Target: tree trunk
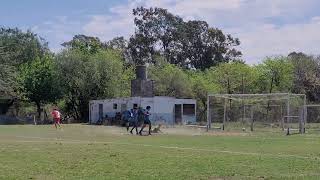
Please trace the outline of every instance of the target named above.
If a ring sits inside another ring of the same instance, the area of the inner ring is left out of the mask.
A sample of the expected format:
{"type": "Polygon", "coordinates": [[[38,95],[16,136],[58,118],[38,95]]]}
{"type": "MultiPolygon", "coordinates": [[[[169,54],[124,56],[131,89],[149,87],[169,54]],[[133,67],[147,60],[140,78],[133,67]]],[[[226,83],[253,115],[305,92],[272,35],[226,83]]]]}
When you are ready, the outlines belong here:
{"type": "Polygon", "coordinates": [[[38,112],[37,119],[40,120],[41,120],[41,106],[40,102],[35,102],[37,107],[37,114],[38,112]]]}
{"type": "Polygon", "coordinates": [[[49,123],[48,115],[46,110],[44,108],[44,121],[45,123],[49,123]]]}

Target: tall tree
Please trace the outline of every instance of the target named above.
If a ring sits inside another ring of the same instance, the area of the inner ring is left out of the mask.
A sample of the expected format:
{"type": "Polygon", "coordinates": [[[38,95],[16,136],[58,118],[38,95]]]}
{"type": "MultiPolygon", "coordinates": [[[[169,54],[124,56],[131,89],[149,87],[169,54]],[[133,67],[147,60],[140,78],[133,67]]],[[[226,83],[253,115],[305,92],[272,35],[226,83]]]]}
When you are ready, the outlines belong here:
{"type": "Polygon", "coordinates": [[[40,37],[36,34],[29,31],[24,32],[17,28],[8,28],[0,27],[0,63],[14,66],[29,62],[33,60],[38,57],[42,57],[49,52],[48,43],[44,39],[40,37]]]}
{"type": "Polygon", "coordinates": [[[107,48],[123,51],[127,49],[128,45],[128,41],[122,36],[120,37],[116,37],[105,43],[105,45],[107,48]]]}
{"type": "Polygon", "coordinates": [[[129,48],[136,60],[139,60],[143,62],[154,62],[153,56],[158,54],[163,55],[168,62],[187,68],[194,68],[203,70],[212,66],[216,65],[221,62],[227,62],[241,56],[241,52],[232,47],[239,46],[240,42],[237,38],[232,38],[231,35],[224,35],[221,30],[214,28],[210,28],[205,21],[190,21],[186,22],[181,18],[170,13],[166,9],[158,8],[148,8],[140,7],[133,10],[135,18],[136,31],[135,35],[131,37],[129,48]]]}
{"type": "Polygon", "coordinates": [[[293,63],[294,69],[294,74],[293,87],[292,92],[297,93],[301,93],[306,94],[308,99],[311,101],[315,101],[319,102],[320,100],[320,94],[318,93],[320,89],[320,62],[318,58],[306,55],[306,54],[300,52],[300,53],[293,52],[288,55],[289,61],[293,63]]]}
{"type": "Polygon", "coordinates": [[[92,54],[96,53],[101,49],[105,46],[104,45],[100,40],[98,37],[93,37],[80,34],[81,35],[75,35],[71,41],[66,42],[62,43],[62,47],[63,46],[70,49],[77,49],[83,52],[83,53],[92,54]]]}
{"type": "Polygon", "coordinates": [[[183,23],[183,19],[170,13],[165,9],[159,8],[149,8],[149,9],[142,7],[137,7],[139,8],[133,9],[133,13],[135,17],[134,22],[136,26],[136,31],[139,35],[144,37],[144,38],[147,43],[146,45],[159,50],[162,55],[166,58],[168,62],[172,63],[171,60],[173,61],[172,56],[172,50],[174,50],[174,45],[178,39],[179,34],[179,30],[183,29],[182,25],[183,23]]]}
{"type": "Polygon", "coordinates": [[[22,87],[22,92],[24,93],[25,97],[36,104],[38,113],[38,118],[40,118],[41,112],[41,107],[46,103],[52,103],[57,101],[62,95],[60,87],[60,82],[56,73],[52,58],[49,56],[45,56],[45,57],[36,59],[29,63],[25,64],[21,67],[21,72],[19,75],[19,79],[21,83],[22,87]]]}
{"type": "Polygon", "coordinates": [[[192,90],[193,98],[197,100],[197,120],[202,122],[206,121],[207,103],[207,97],[208,93],[214,93],[219,92],[219,85],[210,81],[210,75],[209,71],[198,71],[189,70],[188,72],[189,82],[192,86],[192,90]]]}
{"type": "Polygon", "coordinates": [[[155,52],[153,45],[153,40],[146,37],[141,34],[136,34],[132,36],[131,35],[128,46],[128,52],[130,55],[130,61],[134,64],[139,65],[143,65],[146,63],[154,63],[153,58],[152,58],[155,53],[155,52]]]}
{"type": "Polygon", "coordinates": [[[24,64],[29,63],[38,58],[42,58],[46,54],[50,53],[48,47],[48,43],[44,39],[40,37],[36,34],[29,31],[24,32],[17,28],[10,28],[0,27],[0,94],[10,97],[18,97],[17,89],[19,88],[19,84],[17,80],[17,76],[19,73],[20,66],[24,64]]]}
{"type": "Polygon", "coordinates": [[[187,75],[183,70],[176,66],[168,63],[165,61],[161,59],[159,59],[156,65],[152,65],[149,69],[149,74],[151,79],[155,80],[156,85],[155,88],[155,94],[159,96],[169,96],[181,98],[192,97],[192,87],[190,83],[187,75]]]}
{"type": "Polygon", "coordinates": [[[15,90],[18,86],[17,82],[16,81],[16,77],[17,73],[14,67],[6,64],[0,64],[0,96],[4,96],[13,97],[17,95],[15,90]]]}
{"type": "Polygon", "coordinates": [[[208,76],[211,82],[218,85],[219,88],[221,93],[226,93],[230,94],[239,93],[255,93],[255,89],[253,85],[256,82],[257,78],[257,73],[254,68],[253,68],[248,65],[242,63],[236,62],[233,62],[229,63],[225,63],[219,64],[219,65],[208,70],[208,76]]]}
{"type": "Polygon", "coordinates": [[[58,67],[59,77],[62,83],[62,88],[64,89],[66,101],[66,110],[77,120],[81,122],[87,122],[88,118],[88,111],[89,101],[93,99],[112,98],[117,97],[128,96],[130,93],[130,81],[133,73],[132,69],[123,67],[123,63],[121,55],[118,51],[108,49],[100,51],[94,54],[83,53],[83,51],[77,50],[65,50],[57,55],[56,60],[58,67]]]}
{"type": "Polygon", "coordinates": [[[270,58],[265,59],[262,63],[257,66],[256,66],[258,73],[259,71],[258,79],[257,83],[258,81],[257,88],[258,86],[260,92],[270,93],[277,92],[290,92],[292,88],[293,82],[293,64],[285,57],[280,57],[282,56],[278,57],[270,58]]]}

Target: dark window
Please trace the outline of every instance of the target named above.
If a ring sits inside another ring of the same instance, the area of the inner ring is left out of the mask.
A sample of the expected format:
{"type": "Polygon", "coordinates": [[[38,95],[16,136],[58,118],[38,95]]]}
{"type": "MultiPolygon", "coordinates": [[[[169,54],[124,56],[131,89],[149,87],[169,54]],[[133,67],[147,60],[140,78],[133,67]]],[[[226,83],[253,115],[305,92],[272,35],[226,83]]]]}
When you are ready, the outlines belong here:
{"type": "Polygon", "coordinates": [[[117,109],[117,104],[113,104],[113,109],[117,109]]]}
{"type": "Polygon", "coordinates": [[[195,105],[193,104],[183,104],[183,114],[186,115],[195,115],[195,105]]]}
{"type": "Polygon", "coordinates": [[[138,108],[138,104],[133,104],[133,108],[138,108]]]}

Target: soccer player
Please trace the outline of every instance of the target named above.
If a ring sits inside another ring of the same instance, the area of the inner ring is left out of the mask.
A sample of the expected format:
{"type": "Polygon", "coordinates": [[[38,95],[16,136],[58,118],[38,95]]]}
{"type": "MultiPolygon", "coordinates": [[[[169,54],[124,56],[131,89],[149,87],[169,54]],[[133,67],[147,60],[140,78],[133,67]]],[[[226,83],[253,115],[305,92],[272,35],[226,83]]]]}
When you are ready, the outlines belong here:
{"type": "Polygon", "coordinates": [[[151,135],[151,122],[149,118],[150,114],[151,116],[150,112],[151,108],[152,107],[148,106],[147,105],[146,110],[144,114],[144,120],[143,125],[139,133],[141,136],[142,134],[143,129],[146,127],[147,124],[149,127],[149,133],[147,134],[151,135]]]}
{"type": "Polygon", "coordinates": [[[57,129],[58,125],[60,129],[61,127],[60,123],[61,125],[61,114],[55,107],[51,113],[52,116],[54,121],[55,128],[57,129]]]}
{"type": "MultiPolygon", "coordinates": [[[[138,126],[138,120],[137,115],[138,117],[138,112],[136,107],[133,108],[135,109],[131,109],[131,116],[129,120],[129,125],[130,127],[130,123],[133,127],[130,131],[131,135],[132,134],[134,133],[132,132],[135,128],[136,129],[136,133],[138,136],[138,128],[137,130],[138,126]]],[[[127,129],[129,128],[128,126],[127,129]]]]}
{"type": "Polygon", "coordinates": [[[122,114],[122,118],[124,126],[126,126],[127,130],[127,133],[129,131],[130,121],[129,121],[132,116],[131,110],[125,110],[122,114]]]}

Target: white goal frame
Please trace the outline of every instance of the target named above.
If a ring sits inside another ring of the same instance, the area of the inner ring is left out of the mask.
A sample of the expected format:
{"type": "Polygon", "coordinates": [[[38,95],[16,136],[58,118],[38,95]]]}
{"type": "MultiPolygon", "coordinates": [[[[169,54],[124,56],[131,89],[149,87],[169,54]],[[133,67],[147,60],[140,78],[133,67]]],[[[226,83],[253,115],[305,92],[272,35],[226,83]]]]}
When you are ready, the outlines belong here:
{"type": "MultiPolygon", "coordinates": [[[[282,117],[281,123],[282,125],[282,131],[286,130],[288,136],[290,133],[290,131],[294,130],[298,130],[300,134],[306,133],[305,132],[305,124],[307,121],[307,112],[306,95],[304,94],[281,93],[269,93],[267,94],[208,94],[207,97],[207,130],[213,129],[212,128],[212,121],[210,105],[210,99],[211,97],[216,98],[220,98],[224,99],[224,105],[223,120],[222,127],[218,127],[218,129],[224,130],[226,128],[224,128],[226,124],[226,105],[227,100],[236,100],[240,101],[246,98],[248,99],[253,98],[261,98],[261,102],[271,100],[282,100],[286,101],[286,115],[282,117]],[[290,114],[290,98],[295,98],[297,97],[303,99],[303,104],[301,105],[302,111],[302,117],[298,116],[294,116],[290,114]],[[288,123],[292,121],[293,118],[298,118],[299,125],[299,129],[290,129],[290,127],[288,127],[284,128],[283,124],[286,122],[288,123]]],[[[253,123],[252,121],[251,130],[252,132],[253,130],[253,123]]],[[[253,118],[252,112],[251,114],[251,118],[253,118]]]]}

